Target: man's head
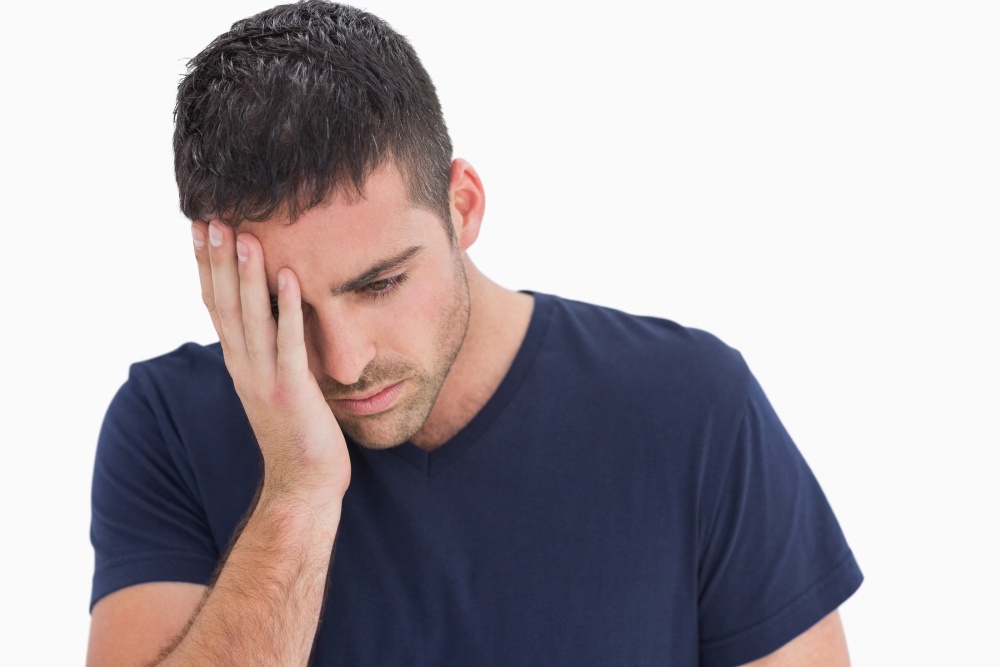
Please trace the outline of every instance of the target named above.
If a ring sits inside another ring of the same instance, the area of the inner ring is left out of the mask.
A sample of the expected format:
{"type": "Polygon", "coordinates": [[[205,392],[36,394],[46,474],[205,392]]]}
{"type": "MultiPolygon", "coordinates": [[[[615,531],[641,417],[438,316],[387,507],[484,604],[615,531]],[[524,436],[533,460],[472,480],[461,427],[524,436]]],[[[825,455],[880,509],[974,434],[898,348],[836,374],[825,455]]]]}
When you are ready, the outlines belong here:
{"type": "Polygon", "coordinates": [[[408,41],[379,18],[348,6],[311,0],[297,4],[283,5],[238,22],[193,59],[178,89],[174,135],[175,169],[182,212],[191,219],[220,219],[232,225],[280,216],[293,220],[347,185],[360,195],[367,177],[390,159],[400,168],[413,203],[434,212],[448,223],[449,175],[452,148],[434,86],[408,41]]]}
{"type": "Polygon", "coordinates": [[[329,201],[305,211],[293,225],[279,220],[242,223],[240,238],[261,247],[269,290],[276,295],[278,269],[285,267],[294,271],[301,291],[303,326],[309,366],[342,429],[356,441],[373,448],[389,447],[410,439],[423,429],[465,340],[470,317],[470,294],[461,252],[474,241],[483,204],[482,191],[474,171],[463,160],[456,160],[452,170],[452,216],[455,232],[454,240],[445,233],[436,214],[411,204],[402,174],[390,163],[378,169],[365,182],[365,197],[353,198],[339,189],[329,201]]]}
{"type": "Polygon", "coordinates": [[[461,253],[475,240],[484,204],[482,187],[474,170],[462,160],[451,161],[451,146],[433,85],[409,44],[380,19],[352,8],[312,0],[295,5],[283,5],[239,22],[192,60],[179,88],[175,119],[175,167],[182,211],[193,220],[219,220],[235,227],[247,243],[260,244],[269,291],[276,295],[277,271],[285,266],[295,273],[301,291],[305,341],[311,370],[344,431],[362,444],[381,449],[413,437],[424,426],[464,341],[470,317],[470,294],[461,253]]]}

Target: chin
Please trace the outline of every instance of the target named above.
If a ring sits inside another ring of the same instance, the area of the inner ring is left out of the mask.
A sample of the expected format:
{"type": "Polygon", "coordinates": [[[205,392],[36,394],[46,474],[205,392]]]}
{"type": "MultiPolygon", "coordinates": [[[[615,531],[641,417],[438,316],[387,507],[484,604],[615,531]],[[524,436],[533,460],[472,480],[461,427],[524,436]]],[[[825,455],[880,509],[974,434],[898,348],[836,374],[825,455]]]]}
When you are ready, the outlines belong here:
{"type": "Polygon", "coordinates": [[[408,441],[420,431],[430,411],[429,406],[426,411],[416,410],[412,408],[403,410],[398,415],[392,415],[399,409],[395,409],[366,417],[353,417],[339,421],[344,432],[354,441],[367,449],[382,450],[394,447],[408,441]]]}

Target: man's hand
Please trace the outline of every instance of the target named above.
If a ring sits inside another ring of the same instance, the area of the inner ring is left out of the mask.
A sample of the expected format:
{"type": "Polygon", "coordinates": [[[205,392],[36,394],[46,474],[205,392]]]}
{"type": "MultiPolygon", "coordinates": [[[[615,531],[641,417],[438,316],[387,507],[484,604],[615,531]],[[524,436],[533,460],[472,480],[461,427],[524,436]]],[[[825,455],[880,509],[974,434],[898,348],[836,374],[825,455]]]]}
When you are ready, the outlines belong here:
{"type": "Polygon", "coordinates": [[[261,245],[251,234],[237,234],[229,227],[213,220],[210,224],[195,222],[192,229],[203,298],[221,342],[226,363],[261,450],[265,467],[261,499],[273,496],[314,499],[326,497],[339,503],[350,481],[350,462],[343,435],[307,364],[299,283],[291,268],[282,268],[276,273],[279,321],[273,317],[261,245]]]}
{"type": "Polygon", "coordinates": [[[274,322],[260,242],[249,234],[239,234],[217,222],[195,222],[192,230],[203,298],[222,344],[225,361],[264,458],[264,475],[259,497],[210,588],[168,581],[132,586],[105,597],[94,607],[87,667],[111,665],[193,665],[234,666],[305,665],[310,655],[320,615],[343,498],[350,480],[350,461],[344,437],[307,364],[299,283],[290,268],[279,269],[276,278],[280,318],[274,322]],[[152,652],[165,645],[158,658],[152,652]]]}
{"type": "MultiPolygon", "coordinates": [[[[322,606],[333,544],[340,519],[341,503],[350,480],[350,464],[344,436],[307,365],[299,283],[290,268],[279,269],[276,278],[280,317],[276,323],[272,313],[260,243],[251,234],[236,235],[233,230],[215,221],[194,223],[192,230],[203,297],[223,347],[225,362],[258,441],[265,464],[259,499],[226,559],[216,581],[206,592],[181,634],[162,652],[155,664],[164,667],[179,665],[305,665],[310,655],[322,606]]],[[[135,600],[119,594],[101,614],[112,619],[135,600]]],[[[158,608],[155,589],[141,595],[158,608]]]]}

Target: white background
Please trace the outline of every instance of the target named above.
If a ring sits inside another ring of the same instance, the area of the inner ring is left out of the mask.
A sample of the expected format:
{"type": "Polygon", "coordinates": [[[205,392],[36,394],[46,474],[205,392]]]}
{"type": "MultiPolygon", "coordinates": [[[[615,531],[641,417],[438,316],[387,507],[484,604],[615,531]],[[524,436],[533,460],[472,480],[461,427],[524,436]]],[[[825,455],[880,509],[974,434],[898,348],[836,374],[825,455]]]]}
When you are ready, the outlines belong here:
{"type": "MultiPolygon", "coordinates": [[[[477,165],[488,193],[487,218],[472,257],[486,273],[509,287],[556,293],[708,329],[742,351],[822,482],[868,579],[842,610],[855,665],[982,664],[995,657],[997,548],[998,362],[998,178],[1000,174],[1000,22],[994,2],[897,1],[644,3],[422,2],[383,0],[366,5],[410,37],[436,82],[459,155],[477,165]]],[[[5,664],[81,664],[85,653],[92,554],[88,539],[90,475],[102,414],[131,362],[163,353],[188,340],[210,342],[214,335],[200,302],[187,225],[177,210],[170,146],[174,90],[186,61],[235,20],[268,7],[266,2],[176,0],[168,3],[26,3],[5,16],[3,103],[4,314],[2,535],[6,611],[5,664]]]]}

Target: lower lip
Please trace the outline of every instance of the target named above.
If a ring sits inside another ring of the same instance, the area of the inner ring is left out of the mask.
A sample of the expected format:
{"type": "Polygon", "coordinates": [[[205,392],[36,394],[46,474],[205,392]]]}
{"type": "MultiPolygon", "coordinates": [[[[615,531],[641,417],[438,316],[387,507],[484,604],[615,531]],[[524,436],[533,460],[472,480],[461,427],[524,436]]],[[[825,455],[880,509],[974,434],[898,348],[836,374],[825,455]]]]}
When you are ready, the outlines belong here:
{"type": "Polygon", "coordinates": [[[357,415],[369,415],[384,411],[390,407],[402,390],[403,382],[400,382],[388,387],[376,394],[364,399],[335,399],[336,404],[357,415]]]}

